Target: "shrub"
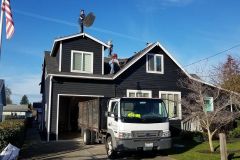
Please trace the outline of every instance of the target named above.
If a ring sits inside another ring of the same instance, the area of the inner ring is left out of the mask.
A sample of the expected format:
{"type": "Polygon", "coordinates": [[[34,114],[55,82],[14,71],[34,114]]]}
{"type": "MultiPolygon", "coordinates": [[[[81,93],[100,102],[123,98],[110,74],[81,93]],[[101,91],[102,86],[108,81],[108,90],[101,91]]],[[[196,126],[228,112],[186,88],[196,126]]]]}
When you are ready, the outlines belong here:
{"type": "Polygon", "coordinates": [[[228,137],[231,138],[240,138],[240,126],[234,129],[234,130],[229,132],[228,137]]]}
{"type": "Polygon", "coordinates": [[[2,150],[10,143],[18,147],[21,147],[22,143],[23,144],[25,132],[25,124],[24,120],[7,120],[3,122],[0,122],[0,150],[2,150]]]}
{"type": "Polygon", "coordinates": [[[204,132],[194,131],[181,131],[180,136],[183,140],[194,140],[198,142],[200,142],[204,141],[204,140],[206,136],[204,132]]]}

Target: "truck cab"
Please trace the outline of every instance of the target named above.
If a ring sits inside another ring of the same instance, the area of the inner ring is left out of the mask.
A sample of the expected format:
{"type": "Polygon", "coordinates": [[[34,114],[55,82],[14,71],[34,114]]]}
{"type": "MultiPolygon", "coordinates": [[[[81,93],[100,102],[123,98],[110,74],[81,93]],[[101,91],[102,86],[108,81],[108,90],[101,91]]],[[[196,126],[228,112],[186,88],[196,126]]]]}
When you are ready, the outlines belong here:
{"type": "Polygon", "coordinates": [[[108,157],[110,158],[116,156],[116,152],[129,151],[133,150],[138,151],[159,150],[171,148],[171,134],[169,129],[169,125],[168,116],[164,102],[160,99],[148,98],[114,98],[109,100],[107,111],[107,131],[105,144],[108,157]]]}

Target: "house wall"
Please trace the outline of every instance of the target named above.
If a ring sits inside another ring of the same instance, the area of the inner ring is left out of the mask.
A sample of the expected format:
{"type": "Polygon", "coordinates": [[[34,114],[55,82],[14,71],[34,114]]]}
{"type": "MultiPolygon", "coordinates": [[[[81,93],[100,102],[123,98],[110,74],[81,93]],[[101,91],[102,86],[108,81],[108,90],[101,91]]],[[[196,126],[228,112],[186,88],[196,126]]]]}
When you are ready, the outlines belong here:
{"type": "Polygon", "coordinates": [[[71,70],[71,50],[85,51],[89,52],[93,52],[93,74],[102,74],[102,45],[86,37],[82,38],[83,37],[79,37],[77,38],[69,40],[66,40],[62,42],[62,72],[70,72],[71,70]]]}
{"type": "MultiPolygon", "coordinates": [[[[0,123],[2,121],[3,111],[3,106],[0,101],[0,123]]],[[[0,97],[0,99],[1,99],[1,98],[0,97]]]]}
{"type": "Polygon", "coordinates": [[[113,84],[111,81],[101,80],[78,79],[77,79],[53,77],[52,89],[53,93],[52,96],[51,115],[51,122],[50,129],[53,140],[54,138],[55,140],[56,132],[57,114],[57,110],[58,94],[63,94],[82,95],[95,95],[109,97],[114,97],[115,89],[113,84]]]}
{"type": "Polygon", "coordinates": [[[0,123],[2,120],[3,110],[3,106],[2,93],[0,91],[0,123]]]}
{"type": "Polygon", "coordinates": [[[162,54],[164,58],[164,74],[148,73],[146,71],[146,55],[144,56],[140,59],[134,64],[130,67],[115,80],[116,85],[117,89],[116,88],[117,93],[116,95],[120,97],[122,96],[126,96],[126,90],[128,89],[141,90],[151,90],[152,92],[152,97],[155,98],[159,98],[159,91],[180,91],[183,97],[186,93],[186,90],[182,88],[178,85],[178,81],[181,79],[186,78],[187,76],[181,73],[181,69],[173,62],[171,58],[166,55],[159,47],[155,48],[148,53],[151,53],[162,54]]]}
{"type": "Polygon", "coordinates": [[[64,94],[87,95],[102,95],[106,97],[122,97],[126,96],[126,89],[147,90],[152,90],[152,97],[159,97],[159,91],[180,91],[184,96],[186,93],[186,91],[177,85],[179,79],[187,77],[180,73],[180,68],[158,47],[153,50],[149,52],[164,55],[164,74],[160,74],[146,73],[146,56],[144,56],[134,64],[130,67],[121,75],[114,81],[100,80],[79,79],[54,77],[53,80],[52,90],[53,92],[52,97],[51,120],[51,133],[56,134],[57,108],[58,94],[64,94]]]}

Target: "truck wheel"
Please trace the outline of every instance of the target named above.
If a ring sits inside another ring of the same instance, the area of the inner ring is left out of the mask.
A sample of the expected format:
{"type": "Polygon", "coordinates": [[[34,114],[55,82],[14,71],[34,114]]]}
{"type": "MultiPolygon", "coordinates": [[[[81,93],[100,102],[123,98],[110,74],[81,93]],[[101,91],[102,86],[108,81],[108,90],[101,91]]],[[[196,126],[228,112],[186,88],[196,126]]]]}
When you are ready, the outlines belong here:
{"type": "Polygon", "coordinates": [[[93,131],[91,133],[91,144],[94,144],[96,141],[96,133],[97,132],[93,131]]]}
{"type": "Polygon", "coordinates": [[[83,140],[85,145],[89,145],[91,142],[91,133],[88,129],[84,129],[83,140]]]}
{"type": "Polygon", "coordinates": [[[105,143],[106,150],[108,158],[112,159],[116,158],[116,150],[115,152],[113,148],[112,139],[110,135],[108,138],[107,136],[107,139],[105,143]]]}

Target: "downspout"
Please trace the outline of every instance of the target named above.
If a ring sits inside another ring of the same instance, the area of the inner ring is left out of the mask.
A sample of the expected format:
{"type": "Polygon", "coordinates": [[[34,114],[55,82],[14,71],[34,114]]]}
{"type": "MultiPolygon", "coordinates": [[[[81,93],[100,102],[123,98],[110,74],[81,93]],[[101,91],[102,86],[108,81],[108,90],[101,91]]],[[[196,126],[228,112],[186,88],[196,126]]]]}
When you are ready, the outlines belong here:
{"type": "Polygon", "coordinates": [[[47,136],[47,142],[49,142],[50,138],[50,124],[51,118],[50,120],[51,110],[51,105],[52,91],[52,80],[53,76],[50,76],[49,89],[49,96],[48,111],[48,121],[47,136]]]}

